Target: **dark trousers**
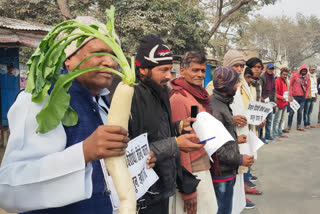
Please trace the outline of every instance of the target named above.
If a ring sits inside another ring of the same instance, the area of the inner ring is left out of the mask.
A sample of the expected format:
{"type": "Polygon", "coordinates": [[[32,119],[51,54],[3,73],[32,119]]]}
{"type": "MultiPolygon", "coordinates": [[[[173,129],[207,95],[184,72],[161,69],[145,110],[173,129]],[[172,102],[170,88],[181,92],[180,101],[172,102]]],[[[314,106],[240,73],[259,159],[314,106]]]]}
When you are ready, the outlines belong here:
{"type": "Polygon", "coordinates": [[[313,106],[315,98],[314,97],[310,99],[306,99],[304,107],[304,113],[303,118],[304,122],[304,126],[310,126],[311,124],[311,115],[313,110],[313,106]]]}
{"type": "Polygon", "coordinates": [[[168,214],[169,212],[169,198],[164,200],[163,200],[148,206],[146,208],[140,207],[138,206],[137,208],[138,214],[168,214]]]}
{"type": "MultiPolygon", "coordinates": [[[[297,121],[297,128],[301,128],[302,114],[304,109],[305,99],[306,101],[305,97],[301,96],[294,96],[293,98],[299,103],[300,107],[298,110],[297,121]]],[[[288,120],[288,127],[290,127],[291,129],[294,113],[294,112],[291,108],[290,110],[288,120]]]]}
{"type": "Polygon", "coordinates": [[[250,167],[248,167],[248,169],[247,173],[244,173],[244,182],[249,182],[250,180],[250,167]]]}
{"type": "Polygon", "coordinates": [[[265,139],[270,140],[272,138],[271,135],[271,126],[273,118],[273,112],[271,112],[271,114],[270,112],[266,118],[265,133],[265,139]]]}
{"type": "Polygon", "coordinates": [[[233,195],[233,191],[236,178],[232,179],[233,180],[217,183],[213,183],[216,195],[217,202],[218,206],[218,210],[217,214],[230,214],[232,213],[233,195]]]}
{"type": "Polygon", "coordinates": [[[320,123],[320,101],[319,103],[318,116],[318,123],[320,123]]]}

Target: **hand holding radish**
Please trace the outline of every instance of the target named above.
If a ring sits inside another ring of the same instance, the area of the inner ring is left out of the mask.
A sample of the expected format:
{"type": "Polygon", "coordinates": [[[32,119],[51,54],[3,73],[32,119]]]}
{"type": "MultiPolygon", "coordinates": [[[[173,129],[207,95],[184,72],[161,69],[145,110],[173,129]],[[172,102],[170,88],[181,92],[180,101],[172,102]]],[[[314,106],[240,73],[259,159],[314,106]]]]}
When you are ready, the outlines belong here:
{"type": "Polygon", "coordinates": [[[119,126],[101,125],[86,139],[84,140],[83,145],[83,151],[85,159],[86,164],[91,161],[99,160],[105,158],[110,157],[114,157],[124,155],[126,151],[125,150],[129,141],[128,135],[128,131],[123,128],[119,126]]]}
{"type": "Polygon", "coordinates": [[[198,138],[196,134],[183,134],[176,138],[179,149],[184,152],[189,152],[201,149],[205,144],[197,144],[192,142],[191,140],[195,138],[198,138]]]}

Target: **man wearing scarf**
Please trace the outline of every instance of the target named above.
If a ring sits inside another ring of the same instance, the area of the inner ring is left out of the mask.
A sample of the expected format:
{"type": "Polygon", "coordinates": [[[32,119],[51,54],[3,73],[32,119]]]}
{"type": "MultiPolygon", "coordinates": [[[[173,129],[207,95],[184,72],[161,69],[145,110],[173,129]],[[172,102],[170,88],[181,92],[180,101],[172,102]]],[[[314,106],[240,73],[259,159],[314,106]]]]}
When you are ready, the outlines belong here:
{"type": "MultiPolygon", "coordinates": [[[[272,64],[268,64],[266,68],[266,71],[263,76],[262,74],[261,80],[262,86],[262,92],[261,96],[265,101],[268,97],[269,99],[269,101],[272,102],[276,103],[276,94],[275,85],[276,85],[274,77],[274,65],[272,64]]],[[[265,133],[265,138],[266,140],[270,140],[277,141],[277,139],[273,138],[271,135],[271,127],[273,116],[273,112],[272,112],[267,116],[266,120],[265,133]]]]}
{"type": "MultiPolygon", "coordinates": [[[[205,111],[210,112],[209,107],[210,97],[206,90],[201,86],[204,79],[206,70],[206,58],[204,54],[199,52],[192,51],[184,54],[181,61],[180,73],[181,77],[176,79],[171,82],[172,87],[170,101],[172,113],[172,120],[174,121],[183,120],[191,116],[191,106],[198,106],[199,112],[205,111]]],[[[176,213],[183,213],[194,214],[192,213],[205,214],[209,209],[211,213],[217,213],[217,208],[216,199],[209,169],[210,169],[210,161],[206,152],[203,148],[197,151],[187,152],[181,152],[181,164],[189,171],[195,175],[201,180],[197,188],[196,192],[189,194],[177,193],[175,197],[176,203],[176,213]]],[[[193,143],[197,143],[197,139],[195,139],[193,143]]]]}
{"type": "MultiPolygon", "coordinates": [[[[292,102],[294,98],[298,102],[300,106],[298,110],[297,121],[297,130],[300,131],[305,131],[301,126],[302,114],[304,107],[305,101],[308,96],[308,92],[310,87],[310,80],[307,74],[308,70],[308,69],[307,65],[302,65],[299,70],[299,72],[294,74],[290,80],[289,95],[289,102],[292,102]]],[[[288,127],[285,131],[290,131],[294,114],[294,110],[290,109],[288,120],[288,127]]]]}
{"type": "Polygon", "coordinates": [[[254,58],[250,58],[246,63],[246,67],[247,66],[252,70],[253,74],[252,80],[250,88],[255,88],[255,90],[251,90],[254,98],[257,101],[261,101],[261,82],[260,78],[262,71],[263,67],[264,67],[261,60],[259,58],[255,57],[252,57],[254,58]]]}
{"type": "Polygon", "coordinates": [[[308,93],[308,97],[306,100],[304,107],[304,116],[303,114],[304,125],[306,129],[313,128],[315,128],[315,126],[311,125],[311,117],[310,119],[313,109],[313,103],[317,101],[317,86],[316,67],[312,65],[309,68],[308,77],[309,75],[310,81],[310,85],[308,93]]]}

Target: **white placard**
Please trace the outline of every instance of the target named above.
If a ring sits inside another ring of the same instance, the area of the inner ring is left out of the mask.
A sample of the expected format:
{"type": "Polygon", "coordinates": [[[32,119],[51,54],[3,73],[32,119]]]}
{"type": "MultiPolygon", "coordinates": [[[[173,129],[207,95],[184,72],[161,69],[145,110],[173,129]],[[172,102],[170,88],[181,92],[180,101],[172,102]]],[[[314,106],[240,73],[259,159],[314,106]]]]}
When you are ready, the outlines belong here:
{"type": "Polygon", "coordinates": [[[272,107],[276,107],[278,105],[274,102],[270,102],[270,104],[272,107]]]}
{"type": "MultiPolygon", "coordinates": [[[[155,173],[153,169],[146,169],[146,161],[148,156],[150,152],[149,145],[148,146],[147,132],[131,140],[128,144],[126,151],[127,165],[133,181],[135,187],[137,200],[144,195],[147,191],[159,178],[157,174],[155,173]]],[[[118,209],[120,204],[119,199],[112,181],[111,175],[107,174],[106,180],[108,189],[111,191],[111,200],[114,210],[118,209]]],[[[103,168],[105,173],[105,166],[103,168]]],[[[103,164],[102,165],[104,166],[104,162],[102,160],[103,164]]]]}
{"type": "Polygon", "coordinates": [[[197,135],[200,140],[201,141],[205,141],[205,140],[213,138],[212,140],[206,141],[206,145],[204,147],[208,155],[212,162],[211,155],[215,152],[222,146],[226,143],[230,141],[234,141],[233,137],[232,137],[228,131],[221,122],[214,117],[210,114],[206,112],[201,112],[197,115],[197,119],[192,126],[197,135]]]}
{"type": "Polygon", "coordinates": [[[150,152],[150,149],[148,143],[147,136],[147,132],[135,138],[129,142],[126,151],[127,163],[129,171],[132,176],[133,182],[135,186],[136,190],[137,198],[138,199],[144,195],[147,191],[159,178],[153,169],[146,169],[146,164],[147,158],[150,152]]]}
{"type": "Polygon", "coordinates": [[[311,79],[311,91],[312,97],[315,97],[315,94],[319,93],[318,92],[317,87],[317,83],[314,83],[313,79],[311,79]]]}
{"type": "Polygon", "coordinates": [[[273,112],[273,108],[271,104],[269,103],[265,103],[254,101],[250,101],[250,102],[247,109],[246,115],[247,119],[247,123],[253,125],[259,125],[265,120],[269,113],[273,112]]]}
{"type": "Polygon", "coordinates": [[[270,102],[270,98],[268,97],[264,99],[265,103],[269,103],[270,102]]]}
{"type": "Polygon", "coordinates": [[[264,144],[256,135],[253,131],[250,130],[248,135],[247,136],[247,143],[241,144],[239,144],[240,155],[241,154],[246,154],[250,156],[255,155],[255,154],[264,144]]]}
{"type": "Polygon", "coordinates": [[[296,113],[300,107],[299,103],[294,99],[292,100],[294,101],[290,102],[290,108],[296,113]]]}
{"type": "Polygon", "coordinates": [[[232,214],[239,214],[242,212],[246,205],[246,200],[244,184],[244,180],[243,173],[241,173],[236,175],[236,180],[234,186],[234,192],[232,202],[233,202],[232,207],[232,214]]]}
{"type": "Polygon", "coordinates": [[[290,100],[289,99],[289,92],[287,91],[283,93],[283,96],[286,101],[290,100]]]}

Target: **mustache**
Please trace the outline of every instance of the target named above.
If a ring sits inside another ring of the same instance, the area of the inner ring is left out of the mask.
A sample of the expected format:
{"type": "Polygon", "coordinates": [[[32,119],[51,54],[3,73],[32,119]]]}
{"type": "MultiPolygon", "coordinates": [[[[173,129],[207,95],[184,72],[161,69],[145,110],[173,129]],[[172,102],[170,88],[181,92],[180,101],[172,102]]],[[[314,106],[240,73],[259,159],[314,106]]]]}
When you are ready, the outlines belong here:
{"type": "Polygon", "coordinates": [[[164,79],[159,82],[161,83],[166,83],[170,81],[170,79],[164,79]]]}

